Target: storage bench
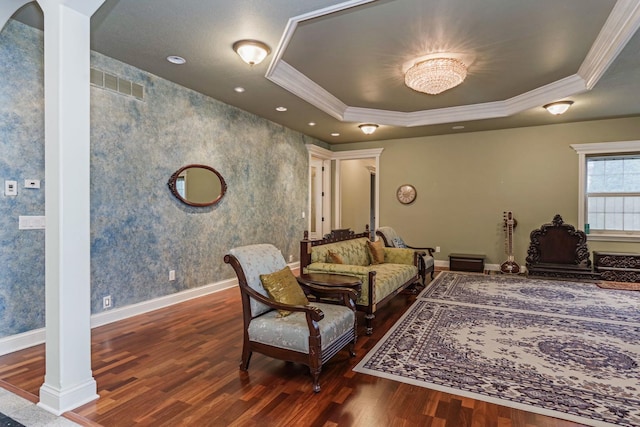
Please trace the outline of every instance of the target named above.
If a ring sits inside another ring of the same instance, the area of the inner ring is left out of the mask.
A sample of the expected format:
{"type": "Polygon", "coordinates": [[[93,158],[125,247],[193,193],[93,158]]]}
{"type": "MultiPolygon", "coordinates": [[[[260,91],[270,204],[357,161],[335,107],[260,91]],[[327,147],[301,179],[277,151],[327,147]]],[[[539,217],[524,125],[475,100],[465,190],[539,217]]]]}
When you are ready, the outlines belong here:
{"type": "Polygon", "coordinates": [[[484,265],[485,255],[479,254],[467,254],[453,253],[449,255],[449,268],[451,271],[484,272],[484,265]]]}

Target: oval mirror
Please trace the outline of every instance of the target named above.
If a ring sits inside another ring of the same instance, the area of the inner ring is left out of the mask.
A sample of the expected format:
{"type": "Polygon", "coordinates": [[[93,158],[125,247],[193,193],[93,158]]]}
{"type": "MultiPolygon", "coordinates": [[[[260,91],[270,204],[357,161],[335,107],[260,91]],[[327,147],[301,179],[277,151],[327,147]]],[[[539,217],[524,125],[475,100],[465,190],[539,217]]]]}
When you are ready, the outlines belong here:
{"type": "Polygon", "coordinates": [[[179,200],[187,205],[201,207],[214,205],[220,201],[226,192],[226,183],[223,178],[216,170],[209,166],[196,164],[191,164],[181,168],[173,174],[169,180],[168,185],[171,191],[179,200]]]}

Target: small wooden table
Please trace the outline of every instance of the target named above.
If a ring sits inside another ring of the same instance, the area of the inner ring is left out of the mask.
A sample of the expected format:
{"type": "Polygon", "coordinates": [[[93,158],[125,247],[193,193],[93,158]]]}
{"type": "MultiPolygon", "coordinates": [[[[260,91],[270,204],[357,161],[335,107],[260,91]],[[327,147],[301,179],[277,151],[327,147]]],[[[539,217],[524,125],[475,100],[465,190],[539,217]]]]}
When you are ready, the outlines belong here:
{"type": "Polygon", "coordinates": [[[358,296],[360,295],[362,283],[357,277],[339,274],[321,273],[305,273],[299,275],[298,280],[302,282],[302,283],[327,287],[340,287],[349,288],[355,290],[358,296]]]}

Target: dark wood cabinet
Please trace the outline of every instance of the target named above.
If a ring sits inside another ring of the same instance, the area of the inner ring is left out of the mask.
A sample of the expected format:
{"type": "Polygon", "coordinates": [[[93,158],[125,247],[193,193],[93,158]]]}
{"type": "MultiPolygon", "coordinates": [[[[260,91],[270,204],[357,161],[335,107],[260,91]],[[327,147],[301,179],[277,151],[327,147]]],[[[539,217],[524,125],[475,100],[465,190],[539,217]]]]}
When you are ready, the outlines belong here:
{"type": "Polygon", "coordinates": [[[484,272],[484,265],[485,255],[479,254],[467,254],[453,253],[449,255],[449,269],[452,271],[482,272],[484,272]]]}

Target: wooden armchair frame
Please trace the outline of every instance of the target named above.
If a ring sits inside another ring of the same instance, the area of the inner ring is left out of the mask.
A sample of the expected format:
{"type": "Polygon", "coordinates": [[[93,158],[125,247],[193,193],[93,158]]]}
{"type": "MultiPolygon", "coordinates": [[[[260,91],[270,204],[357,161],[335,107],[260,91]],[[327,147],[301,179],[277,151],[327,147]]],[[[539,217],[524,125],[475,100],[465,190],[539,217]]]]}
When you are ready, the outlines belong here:
{"type": "Polygon", "coordinates": [[[357,297],[355,290],[344,288],[325,288],[315,285],[309,285],[299,282],[305,293],[323,297],[329,296],[335,298],[354,312],[354,324],[352,329],[338,338],[323,350],[319,322],[324,318],[324,314],[320,308],[312,306],[290,305],[276,302],[264,296],[249,286],[242,266],[235,256],[228,254],[223,258],[225,262],[233,267],[237,276],[241,293],[243,312],[244,334],[242,356],[240,367],[241,371],[247,371],[252,354],[255,351],[274,358],[304,364],[309,367],[313,383],[313,391],[317,393],[320,389],[319,377],[321,372],[322,365],[348,344],[351,357],[355,356],[355,344],[357,340],[357,321],[355,301],[357,297]],[[251,312],[251,298],[271,308],[304,313],[309,331],[309,354],[290,350],[250,340],[248,330],[251,321],[265,314],[253,316],[251,312]]]}

